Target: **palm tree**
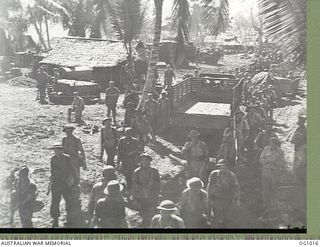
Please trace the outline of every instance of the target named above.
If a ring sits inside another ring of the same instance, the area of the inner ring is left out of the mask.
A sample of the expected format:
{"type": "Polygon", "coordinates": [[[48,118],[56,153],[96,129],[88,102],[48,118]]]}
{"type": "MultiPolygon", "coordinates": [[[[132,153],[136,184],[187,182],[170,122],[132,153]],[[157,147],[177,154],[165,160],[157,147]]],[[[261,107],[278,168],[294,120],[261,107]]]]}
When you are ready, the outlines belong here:
{"type": "Polygon", "coordinates": [[[113,2],[109,8],[110,13],[112,26],[115,31],[117,36],[119,40],[122,40],[127,51],[128,55],[128,60],[130,67],[132,64],[132,43],[134,39],[138,37],[141,32],[142,28],[142,24],[145,12],[142,7],[141,0],[118,0],[113,2]]]}
{"type": "Polygon", "coordinates": [[[296,54],[296,59],[301,63],[305,64],[306,58],[306,35],[307,15],[306,0],[259,0],[259,5],[261,14],[264,18],[265,31],[269,38],[273,38],[281,47],[283,51],[287,55],[296,54]]]}
{"type": "Polygon", "coordinates": [[[155,80],[155,71],[157,67],[157,63],[159,59],[159,55],[160,43],[161,36],[162,14],[162,10],[163,0],[154,0],[155,9],[156,15],[155,20],[154,35],[152,49],[149,64],[146,80],[141,99],[138,106],[138,109],[141,110],[143,106],[146,99],[147,95],[149,92],[153,92],[154,88],[153,87],[153,83],[155,80]]]}

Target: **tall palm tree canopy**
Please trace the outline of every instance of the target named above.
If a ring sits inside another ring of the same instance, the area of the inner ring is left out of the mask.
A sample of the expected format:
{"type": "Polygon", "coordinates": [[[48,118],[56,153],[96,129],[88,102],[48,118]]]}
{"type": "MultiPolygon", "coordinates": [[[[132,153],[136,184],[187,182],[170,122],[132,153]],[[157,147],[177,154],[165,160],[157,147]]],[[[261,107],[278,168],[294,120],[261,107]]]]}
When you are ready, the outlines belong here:
{"type": "Polygon", "coordinates": [[[259,0],[259,3],[261,14],[264,18],[264,27],[267,34],[270,38],[272,38],[280,44],[284,52],[289,55],[292,54],[296,54],[296,59],[304,63],[306,58],[306,33],[307,17],[306,0],[259,0]]]}

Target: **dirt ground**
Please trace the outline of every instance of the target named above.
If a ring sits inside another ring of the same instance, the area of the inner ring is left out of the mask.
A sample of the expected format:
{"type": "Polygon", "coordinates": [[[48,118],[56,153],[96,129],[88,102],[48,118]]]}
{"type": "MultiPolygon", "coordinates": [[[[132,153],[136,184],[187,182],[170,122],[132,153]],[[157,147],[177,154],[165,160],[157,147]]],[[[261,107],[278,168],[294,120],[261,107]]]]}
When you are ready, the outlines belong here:
{"type": "MultiPolygon", "coordinates": [[[[34,214],[34,226],[38,228],[46,228],[51,226],[51,221],[49,213],[49,207],[51,199],[47,194],[50,173],[49,169],[51,157],[54,153],[48,148],[55,142],[60,142],[64,135],[62,128],[67,122],[66,114],[68,106],[62,105],[41,105],[36,101],[37,89],[30,84],[24,85],[12,85],[3,81],[0,85],[0,165],[2,169],[0,176],[1,187],[0,192],[0,227],[9,228],[9,192],[4,186],[6,178],[14,167],[26,165],[31,169],[31,177],[38,186],[38,198],[44,202],[45,206],[43,210],[34,214]]],[[[175,147],[170,142],[170,138],[162,138],[159,145],[147,147],[146,151],[154,157],[153,166],[159,169],[162,183],[162,198],[177,202],[185,183],[182,164],[171,158],[171,154],[175,147]]],[[[99,161],[100,145],[100,137],[98,133],[92,135],[84,133],[81,128],[77,128],[74,133],[81,138],[85,150],[88,171],[81,171],[81,192],[82,210],[86,211],[89,193],[92,185],[100,179],[100,174],[103,164],[99,161]]],[[[275,110],[274,118],[277,122],[276,128],[282,141],[287,160],[291,165],[293,160],[293,147],[289,140],[296,126],[297,115],[306,109],[306,99],[298,96],[293,99],[282,102],[283,106],[275,110]]],[[[93,122],[100,124],[101,120],[106,117],[106,107],[102,104],[86,106],[83,120],[88,123],[93,122]]],[[[236,57],[226,56],[224,61],[218,66],[199,65],[205,70],[218,71],[227,71],[231,68],[250,62],[249,60],[243,60],[236,57]]],[[[256,219],[256,212],[252,213],[252,207],[255,203],[252,197],[251,201],[244,199],[244,212],[241,219],[250,218],[256,219]]],[[[128,221],[130,227],[136,227],[141,220],[136,211],[128,209],[128,221]]],[[[255,189],[249,184],[243,184],[243,192],[248,196],[255,189]]],[[[255,220],[243,222],[241,228],[255,227],[255,220]]],[[[16,212],[14,227],[20,227],[19,217],[16,212]]],[[[119,103],[118,110],[118,119],[122,119],[123,111],[119,103]]],[[[179,79],[187,71],[178,69],[177,74],[179,79]]],[[[193,69],[189,69],[188,73],[192,74],[193,69]]]]}

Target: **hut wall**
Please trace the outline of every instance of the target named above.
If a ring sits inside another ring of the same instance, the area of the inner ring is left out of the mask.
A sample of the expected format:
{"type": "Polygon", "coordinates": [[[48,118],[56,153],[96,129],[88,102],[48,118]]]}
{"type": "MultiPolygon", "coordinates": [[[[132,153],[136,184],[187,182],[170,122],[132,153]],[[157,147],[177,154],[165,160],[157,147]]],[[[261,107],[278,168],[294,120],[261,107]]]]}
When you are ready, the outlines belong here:
{"type": "Polygon", "coordinates": [[[113,66],[115,67],[99,68],[93,68],[93,74],[92,72],[93,81],[100,84],[103,90],[104,90],[107,88],[109,80],[110,81],[115,81],[116,87],[117,87],[121,90],[123,90],[124,86],[122,80],[124,73],[122,67],[118,66],[113,66]]]}

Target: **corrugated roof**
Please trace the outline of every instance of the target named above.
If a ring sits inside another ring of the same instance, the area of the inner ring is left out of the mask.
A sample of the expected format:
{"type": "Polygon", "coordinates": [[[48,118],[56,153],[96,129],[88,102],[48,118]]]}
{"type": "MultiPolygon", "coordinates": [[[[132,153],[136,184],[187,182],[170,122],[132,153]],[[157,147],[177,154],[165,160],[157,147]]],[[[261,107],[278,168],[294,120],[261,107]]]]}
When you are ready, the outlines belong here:
{"type": "Polygon", "coordinates": [[[81,38],[75,37],[64,37],[62,38],[55,38],[53,49],[48,52],[45,57],[40,63],[47,64],[51,64],[68,67],[111,67],[116,66],[123,62],[127,60],[127,55],[126,50],[122,42],[116,42],[108,40],[96,39],[81,38]]]}

